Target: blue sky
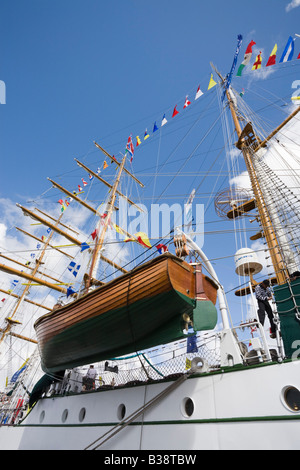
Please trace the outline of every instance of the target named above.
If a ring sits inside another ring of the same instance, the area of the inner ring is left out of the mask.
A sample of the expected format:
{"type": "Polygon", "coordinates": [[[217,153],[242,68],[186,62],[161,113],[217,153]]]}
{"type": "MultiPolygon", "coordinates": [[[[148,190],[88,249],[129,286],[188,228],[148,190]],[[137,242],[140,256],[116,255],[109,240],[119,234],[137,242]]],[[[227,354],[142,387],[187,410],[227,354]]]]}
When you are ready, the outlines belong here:
{"type": "Polygon", "coordinates": [[[241,55],[245,49],[247,41],[254,38],[259,47],[263,47],[267,53],[277,41],[279,51],[283,49],[289,35],[297,32],[300,8],[286,10],[289,0],[243,2],[232,0],[225,5],[220,1],[203,2],[194,0],[156,0],[149,2],[142,0],[123,0],[106,2],[99,0],[26,0],[3,0],[1,4],[0,59],[0,79],[6,83],[6,105],[1,107],[0,149],[1,153],[1,196],[16,199],[20,195],[41,194],[47,186],[45,178],[69,169],[74,156],[80,156],[94,150],[92,140],[98,140],[115,152],[122,149],[129,133],[136,133],[138,126],[132,124],[141,122],[141,127],[153,124],[152,120],[171,108],[200,83],[205,86],[211,70],[209,64],[212,60],[224,74],[230,69],[238,33],[243,34],[244,40],[241,55]]]}
{"type": "MultiPolygon", "coordinates": [[[[103,157],[93,144],[94,139],[115,156],[124,150],[129,134],[142,136],[146,127],[151,134],[154,120],[159,124],[165,112],[170,123],[173,109],[177,103],[180,116],[186,94],[193,101],[198,85],[206,93],[213,62],[224,75],[230,71],[238,34],[244,35],[238,63],[242,62],[244,51],[252,38],[256,43],[253,56],[262,49],[266,61],[276,42],[280,57],[289,36],[300,32],[299,22],[300,0],[253,0],[249,2],[236,1],[160,0],[113,0],[106,2],[99,0],[2,0],[0,8],[0,79],[6,83],[6,105],[0,105],[0,149],[1,155],[0,198],[1,222],[8,228],[13,226],[20,215],[18,211],[12,209],[17,201],[24,204],[49,190],[51,186],[46,178],[67,180],[69,189],[74,189],[82,176],[74,162],[74,156],[95,168],[103,163],[103,157]]],[[[176,145],[176,139],[183,138],[201,105],[196,102],[186,112],[186,121],[178,121],[163,130],[167,135],[166,141],[157,137],[144,143],[135,153],[133,169],[146,185],[145,196],[154,202],[164,191],[177,203],[175,196],[187,195],[200,182],[187,175],[169,187],[167,176],[152,177],[158,166],[172,158],[167,144],[176,145]]],[[[294,61],[290,71],[283,76],[277,67],[277,74],[271,77],[271,89],[262,76],[254,83],[257,91],[265,97],[267,92],[287,97],[292,93],[291,82],[300,78],[298,64],[294,61]]],[[[195,166],[194,159],[185,170],[191,173],[208,169],[221,144],[216,141],[212,147],[203,147],[200,155],[207,155],[202,169],[201,157],[195,166]]],[[[221,278],[228,290],[238,284],[232,260],[224,260],[221,278]],[[231,284],[227,277],[229,272],[235,276],[231,284]]],[[[204,247],[209,257],[217,257],[223,254],[218,237],[206,237],[204,247]]],[[[163,174],[178,172],[182,160],[191,150],[185,147],[176,156],[172,165],[165,165],[163,174]]],[[[239,81],[235,76],[233,84],[239,90],[253,80],[249,74],[239,81]]],[[[213,184],[208,182],[199,192],[200,203],[201,191],[207,195],[213,184]]],[[[295,40],[295,57],[300,53],[300,39],[295,40]]],[[[203,97],[203,105],[210,109],[210,95],[203,97]]],[[[212,212],[206,221],[211,223],[218,218],[212,212]]],[[[216,229],[220,226],[217,222],[215,226],[206,224],[205,230],[216,229]]],[[[255,106],[257,110],[263,107],[256,96],[255,106]]],[[[58,192],[53,192],[53,203],[57,204],[58,192]]],[[[209,124],[204,121],[202,130],[209,130],[209,124]]],[[[0,232],[1,249],[6,246],[0,232]]]]}

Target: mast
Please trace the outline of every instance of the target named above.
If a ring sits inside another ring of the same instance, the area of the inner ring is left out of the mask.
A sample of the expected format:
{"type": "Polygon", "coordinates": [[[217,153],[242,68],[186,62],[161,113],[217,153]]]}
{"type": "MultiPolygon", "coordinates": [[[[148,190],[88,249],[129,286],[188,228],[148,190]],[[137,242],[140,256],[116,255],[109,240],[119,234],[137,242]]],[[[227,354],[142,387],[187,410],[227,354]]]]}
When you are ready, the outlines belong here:
{"type": "MultiPolygon", "coordinates": [[[[76,238],[64,231],[60,228],[58,226],[58,222],[57,224],[53,224],[47,221],[38,215],[26,208],[18,204],[16,205],[21,208],[24,214],[29,216],[50,228],[55,232],[63,236],[67,239],[73,244],[78,246],[82,246],[82,242],[76,238]]],[[[101,255],[101,257],[104,261],[113,266],[119,270],[123,272],[128,272],[119,266],[117,264],[101,255]]]]}
{"type": "Polygon", "coordinates": [[[288,273],[280,252],[277,239],[264,199],[261,188],[256,175],[252,160],[252,155],[242,134],[242,130],[232,101],[227,89],[226,93],[234,123],[240,146],[245,162],[254,194],[258,211],[263,228],[265,237],[267,243],[278,284],[282,284],[286,282],[286,278],[288,277],[288,273]]]}
{"type": "MultiPolygon", "coordinates": [[[[92,170],[82,163],[75,158],[74,159],[77,163],[77,164],[94,177],[96,178],[112,190],[113,186],[105,180],[92,170]]],[[[122,193],[120,191],[116,190],[116,193],[128,201],[128,203],[138,208],[140,210],[139,211],[143,212],[143,209],[141,208],[126,196],[122,193]]]]}
{"type": "MultiPolygon", "coordinates": [[[[22,272],[15,270],[16,269],[1,264],[0,269],[5,272],[18,275],[27,279],[30,281],[36,281],[45,286],[50,287],[66,294],[66,289],[56,286],[45,281],[41,279],[34,277],[39,270],[40,265],[42,264],[42,260],[44,256],[49,243],[53,236],[54,232],[53,230],[49,235],[47,240],[38,259],[36,261],[36,265],[33,269],[31,275],[28,274],[22,271],[22,272]]],[[[16,305],[9,317],[5,319],[7,323],[6,327],[2,330],[2,334],[0,338],[0,344],[1,344],[6,335],[11,332],[12,327],[16,323],[13,319],[30,288],[30,282],[24,289],[22,293],[19,297],[16,305]]],[[[62,213],[56,223],[56,227],[58,225],[64,213],[62,213]]],[[[34,342],[36,341],[27,338],[25,339],[30,341],[34,342]]],[[[19,338],[24,339],[26,338],[21,336],[19,334],[19,338]]]]}
{"type": "MultiPolygon", "coordinates": [[[[30,266],[19,262],[6,256],[1,253],[0,252],[0,257],[1,257],[5,259],[21,266],[30,269],[32,272],[34,269],[34,268],[30,266]]],[[[59,283],[61,282],[61,281],[51,276],[46,274],[47,273],[42,273],[44,276],[49,278],[59,283]]],[[[37,272],[41,273],[42,272],[38,270],[37,272]]]]}
{"type": "MultiPolygon", "coordinates": [[[[41,308],[43,308],[49,312],[52,310],[52,309],[46,306],[25,298],[24,301],[32,304],[37,306],[41,308]]],[[[16,298],[20,298],[21,297],[17,295],[12,292],[2,289],[0,289],[0,293],[1,292],[16,298]]]]}
{"type": "Polygon", "coordinates": [[[47,178],[52,184],[53,186],[58,188],[61,191],[67,195],[75,200],[86,208],[88,209],[96,215],[100,215],[99,214],[96,209],[95,209],[84,201],[76,196],[74,193],[72,193],[65,188],[63,187],[59,184],[53,181],[52,179],[48,178],[47,178]]]}
{"type": "Polygon", "coordinates": [[[97,262],[99,258],[99,255],[103,245],[105,234],[107,230],[113,210],[117,192],[118,187],[123,170],[125,165],[126,159],[126,152],[122,159],[122,163],[120,164],[118,174],[115,182],[113,186],[111,196],[108,205],[107,213],[102,231],[100,237],[96,236],[96,244],[93,255],[90,268],[89,276],[87,280],[86,287],[86,291],[88,291],[91,284],[91,279],[95,277],[95,273],[97,268],[97,262]]]}
{"type": "MultiPolygon", "coordinates": [[[[263,141],[257,137],[250,122],[247,123],[243,130],[233,102],[227,88],[226,94],[235,128],[238,139],[236,145],[241,151],[243,155],[254,195],[258,212],[263,229],[263,233],[265,237],[276,276],[277,284],[284,284],[289,277],[287,266],[281,252],[280,245],[270,215],[262,187],[256,173],[253,161],[253,155],[260,149],[266,146],[266,144],[282,127],[300,111],[300,108],[294,112],[263,141]]],[[[223,83],[226,81],[213,65],[213,67],[223,83]]]]}
{"type": "MultiPolygon", "coordinates": [[[[29,233],[24,230],[19,228],[20,227],[16,227],[17,230],[23,233],[40,242],[44,244],[46,242],[42,239],[37,237],[32,234],[29,233]]],[[[74,257],[69,254],[64,252],[64,251],[57,249],[59,248],[52,245],[49,242],[48,246],[59,252],[68,257],[72,259],[74,257]]]]}
{"type": "MultiPolygon", "coordinates": [[[[112,156],[96,142],[94,141],[95,146],[99,149],[107,156],[111,159],[111,161],[117,164],[117,166],[119,166],[121,165],[120,161],[119,163],[114,156],[112,156]]],[[[124,167],[124,172],[126,173],[135,181],[140,185],[140,187],[144,188],[144,184],[140,181],[131,173],[125,168],[124,167]]]]}

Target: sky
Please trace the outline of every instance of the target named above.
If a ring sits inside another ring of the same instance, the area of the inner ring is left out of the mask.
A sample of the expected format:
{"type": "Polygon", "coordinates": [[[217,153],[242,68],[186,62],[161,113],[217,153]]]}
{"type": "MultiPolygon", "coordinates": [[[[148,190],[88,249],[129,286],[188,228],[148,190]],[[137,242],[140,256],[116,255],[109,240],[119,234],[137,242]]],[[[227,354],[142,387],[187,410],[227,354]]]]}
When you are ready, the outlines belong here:
{"type": "MultiPolygon", "coordinates": [[[[186,94],[192,101],[199,84],[206,93],[211,72],[211,61],[224,76],[230,71],[239,33],[244,37],[238,61],[239,66],[250,39],[256,40],[253,57],[262,50],[265,62],[276,42],[280,56],[290,35],[299,33],[300,0],[253,0],[249,3],[232,0],[225,5],[223,1],[175,0],[113,0],[106,2],[99,0],[14,0],[2,0],[0,8],[0,78],[5,84],[5,104],[0,104],[0,151],[1,155],[0,194],[0,251],[23,253],[29,249],[28,243],[15,231],[14,226],[20,224],[21,214],[15,203],[26,204],[41,197],[47,197],[52,188],[46,177],[68,182],[69,188],[76,187],[82,176],[74,161],[74,157],[96,168],[103,163],[103,155],[94,147],[93,140],[119,158],[124,149],[129,135],[142,137],[146,128],[151,133],[154,121],[159,125],[164,112],[170,122],[175,104],[182,115],[186,94]]],[[[160,165],[170,157],[165,143],[175,143],[175,137],[184,139],[195,112],[202,109],[198,102],[185,111],[191,113],[182,126],[170,124],[166,141],[158,137],[136,150],[131,168],[147,187],[145,194],[149,201],[165,201],[160,197],[167,192],[171,201],[178,202],[175,196],[183,194],[185,198],[197,183],[190,178],[196,170],[194,163],[188,166],[180,182],[168,187],[168,178],[178,171],[178,164],[163,167],[164,171],[160,177],[153,176],[160,165]]],[[[271,76],[272,87],[268,92],[287,97],[292,93],[292,82],[300,77],[296,63],[290,74],[271,76]]],[[[223,261],[222,274],[228,291],[238,284],[232,260],[223,261]],[[230,283],[227,278],[228,270],[232,271],[234,278],[230,283]]],[[[234,79],[233,84],[239,91],[254,80],[257,92],[265,95],[265,76],[260,74],[260,81],[247,74],[243,82],[234,79]]],[[[220,244],[216,239],[207,237],[203,246],[210,258],[221,256],[219,250],[215,256],[214,245],[220,244]]],[[[68,217],[76,222],[85,220],[82,210],[78,208],[68,217]]],[[[187,146],[177,156],[178,161],[191,151],[187,146]]],[[[295,40],[295,54],[300,53],[300,39],[295,40]]],[[[210,98],[205,98],[206,113],[210,110],[210,98]]],[[[54,205],[60,196],[57,190],[52,199],[54,205]]],[[[256,109],[260,108],[257,95],[256,109]]],[[[87,236],[91,227],[85,227],[87,236]]],[[[1,276],[3,286],[7,283],[1,276]]],[[[197,171],[203,168],[197,164],[197,171]]]]}
{"type": "Polygon", "coordinates": [[[225,75],[230,68],[238,34],[244,34],[242,54],[249,38],[253,36],[259,47],[264,47],[267,55],[277,41],[279,51],[283,49],[289,35],[297,32],[299,15],[298,3],[281,0],[267,1],[252,1],[251,6],[234,0],[227,2],[226,10],[220,1],[202,2],[191,0],[184,2],[163,0],[148,2],[141,0],[110,1],[90,0],[86,2],[79,0],[39,0],[17,1],[2,0],[1,5],[0,79],[6,83],[6,105],[1,106],[0,148],[2,165],[0,195],[14,199],[43,193],[47,185],[44,178],[69,170],[73,158],[94,150],[92,141],[97,139],[115,151],[122,150],[128,134],[137,130],[132,124],[169,109],[190,90],[207,81],[211,60],[225,75]],[[118,132],[125,128],[123,136],[118,132]]]}

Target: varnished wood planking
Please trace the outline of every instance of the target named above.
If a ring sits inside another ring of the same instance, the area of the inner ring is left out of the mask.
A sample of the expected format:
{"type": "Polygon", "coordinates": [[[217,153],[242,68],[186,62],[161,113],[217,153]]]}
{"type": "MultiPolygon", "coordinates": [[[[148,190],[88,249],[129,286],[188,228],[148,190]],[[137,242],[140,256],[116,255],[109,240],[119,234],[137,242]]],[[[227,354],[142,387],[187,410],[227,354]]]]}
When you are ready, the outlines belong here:
{"type": "Polygon", "coordinates": [[[168,260],[163,260],[159,269],[157,265],[148,267],[146,278],[144,272],[133,272],[131,276],[125,275],[112,282],[108,285],[104,286],[74,302],[48,315],[44,316],[41,322],[39,320],[36,322],[38,335],[45,341],[56,331],[67,327],[74,322],[78,322],[109,311],[126,304],[135,301],[134,296],[129,301],[128,290],[129,281],[131,277],[130,288],[132,290],[140,284],[140,288],[137,293],[136,299],[156,294],[165,290],[171,287],[169,283],[165,272],[168,260]],[[153,287],[145,291],[145,283],[150,283],[153,287]]]}
{"type": "MultiPolygon", "coordinates": [[[[114,288],[107,289],[106,286],[100,288],[85,297],[50,314],[54,324],[61,323],[68,323],[70,318],[80,321],[81,317],[88,318],[92,317],[96,314],[101,314],[121,306],[139,299],[143,297],[162,292],[172,286],[169,286],[167,278],[163,279],[160,273],[161,272],[150,272],[150,276],[141,278],[140,282],[140,286],[138,286],[139,282],[131,282],[130,287],[130,295],[128,295],[128,291],[129,279],[125,280],[122,284],[118,283],[114,288]],[[145,292],[141,292],[141,289],[145,289],[145,282],[151,282],[151,288],[145,292]],[[136,300],[131,293],[134,289],[134,288],[138,288],[136,300]]],[[[44,316],[44,319],[48,322],[49,317],[44,316]]],[[[162,269],[161,273],[165,273],[162,269]]]]}
{"type": "MultiPolygon", "coordinates": [[[[153,305],[155,309],[156,296],[162,293],[174,290],[191,299],[195,299],[195,279],[194,268],[186,262],[180,260],[173,255],[167,254],[159,257],[125,274],[64,307],[45,315],[36,321],[35,326],[41,349],[52,337],[69,328],[86,320],[97,318],[126,306],[130,306],[132,315],[139,313],[134,306],[144,299],[148,299],[149,313],[141,312],[145,322],[151,326],[151,297],[153,297],[153,305]]],[[[114,319],[105,316],[104,323],[113,325],[114,319]]],[[[203,275],[203,282],[207,284],[207,289],[215,290],[210,283],[206,281],[203,275]]],[[[214,291],[209,297],[214,296],[214,291]]]]}

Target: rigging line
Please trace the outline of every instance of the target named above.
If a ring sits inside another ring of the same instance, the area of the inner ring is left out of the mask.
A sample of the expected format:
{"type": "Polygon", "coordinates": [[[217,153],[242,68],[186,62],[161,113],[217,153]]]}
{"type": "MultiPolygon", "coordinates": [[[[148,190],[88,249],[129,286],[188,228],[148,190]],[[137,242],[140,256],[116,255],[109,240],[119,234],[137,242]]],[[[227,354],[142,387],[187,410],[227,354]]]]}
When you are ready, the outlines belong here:
{"type": "MultiPolygon", "coordinates": [[[[289,132],[295,134],[295,137],[298,137],[299,135],[297,132],[293,131],[289,128],[285,130],[288,132],[285,135],[281,130],[279,133],[283,139],[284,140],[285,139],[291,143],[298,147],[300,146],[300,142],[296,141],[298,140],[293,140],[288,134],[289,132]]],[[[275,137],[276,140],[279,145],[283,148],[298,162],[299,162],[299,157],[295,155],[294,154],[290,148],[285,146],[279,139],[275,137]]]]}
{"type": "MultiPolygon", "coordinates": [[[[216,120],[207,132],[203,139],[200,142],[195,148],[194,150],[186,160],[176,174],[177,175],[190,159],[193,154],[195,151],[205,139],[209,134],[214,127],[217,122],[220,118],[220,115],[216,120]]],[[[198,123],[202,116],[199,116],[199,117],[193,124],[189,130],[177,145],[171,154],[170,154],[165,163],[168,161],[182,143],[187,137],[197,123],[198,123]]],[[[175,178],[177,176],[174,176],[171,181],[157,199],[156,202],[159,200],[166,190],[167,188],[175,178]]],[[[138,256],[130,262],[133,262],[137,260],[141,255],[138,256]]],[[[148,257],[152,256],[152,252],[148,257]]],[[[174,226],[173,229],[171,230],[174,230],[174,226]]],[[[163,240],[164,238],[160,239],[163,240]]]]}
{"type": "MultiPolygon", "coordinates": [[[[64,172],[59,174],[54,177],[59,178],[60,178],[71,173],[78,172],[78,170],[76,167],[75,169],[64,172]]],[[[33,200],[33,202],[40,199],[45,199],[43,198],[43,194],[44,194],[51,189],[50,187],[47,191],[33,200]]],[[[178,129],[173,130],[171,133],[175,132],[178,132],[178,129]]],[[[180,129],[182,129],[186,126],[180,126],[180,129]]],[[[92,152],[89,152],[84,155],[86,156],[92,152]]],[[[169,135],[170,133],[170,132],[168,133],[166,133],[165,136],[169,135]]],[[[155,138],[153,141],[153,138],[151,142],[155,142],[155,138]]],[[[98,160],[92,163],[98,163],[98,160]]],[[[32,202],[32,200],[28,201],[26,202],[32,202]]],[[[50,197],[52,196],[48,196],[46,197],[50,197]]],[[[84,156],[83,157],[80,158],[84,158],[84,156]]],[[[95,152],[97,151],[96,149],[95,152]]]]}
{"type": "MultiPolygon", "coordinates": [[[[173,181],[177,175],[188,162],[191,158],[195,151],[203,142],[207,137],[213,128],[214,128],[221,116],[219,116],[216,120],[212,125],[205,135],[197,145],[186,160],[178,171],[177,173],[170,182],[165,189],[166,190],[167,188],[173,181]]],[[[209,170],[208,170],[206,174],[198,186],[197,189],[198,190],[200,186],[203,182],[204,181],[209,170]]],[[[220,151],[210,168],[213,166],[219,157],[221,153],[220,151]]],[[[184,209],[182,209],[180,218],[181,217],[182,218],[183,213],[184,209]]],[[[173,227],[173,232],[175,227],[178,223],[179,222],[175,223],[173,227]]],[[[161,197],[164,192],[159,196],[161,197]]]]}
{"type": "MultiPolygon", "coordinates": [[[[261,110],[269,108],[271,106],[275,108],[280,110],[285,116],[289,115],[289,112],[282,109],[282,106],[278,106],[273,102],[271,102],[271,104],[267,106],[262,108],[262,107],[255,111],[252,110],[242,98],[238,97],[240,110],[247,116],[250,121],[251,117],[255,116],[256,122],[262,122],[265,126],[267,122],[269,123],[269,127],[268,128],[270,133],[274,128],[274,124],[272,120],[271,122],[270,119],[266,120],[266,118],[262,119],[260,115],[257,114],[261,111],[261,110]]],[[[251,93],[256,96],[256,95],[259,96],[260,100],[266,100],[269,102],[266,98],[251,90],[251,93]]]]}
{"type": "MultiPolygon", "coordinates": [[[[222,257],[212,258],[209,259],[210,262],[231,258],[234,258],[235,254],[231,255],[225,256],[222,257]]],[[[146,259],[146,260],[151,258],[149,257],[153,256],[153,254],[148,248],[147,252],[149,252],[149,254],[146,259]]],[[[266,248],[265,247],[263,248],[255,251],[258,253],[259,252],[266,252],[266,248]]],[[[145,253],[143,253],[139,255],[132,261],[135,261],[143,255],[145,253]]],[[[164,240],[168,237],[167,236],[160,238],[160,241],[164,240]]],[[[123,266],[125,269],[131,262],[123,266]]],[[[174,227],[169,233],[170,234],[174,231],[174,227]]],[[[140,264],[144,262],[141,259],[140,264]]],[[[171,239],[170,240],[166,243],[170,243],[171,239]]],[[[106,276],[108,277],[112,276],[110,275],[111,276],[106,276]]],[[[139,266],[139,264],[136,265],[139,266]]]]}
{"type": "MultiPolygon", "coordinates": [[[[195,193],[197,193],[200,187],[207,177],[207,176],[211,174],[211,170],[216,162],[223,151],[225,147],[222,147],[216,157],[212,164],[206,172],[204,172],[202,180],[200,182],[197,187],[195,191],[195,193]]],[[[215,134],[213,139],[207,152],[204,152],[204,158],[201,162],[199,168],[198,166],[198,171],[201,169],[204,164],[212,146],[217,138],[220,129],[218,129],[218,130],[215,134]]],[[[198,176],[196,172],[193,173],[195,174],[194,181],[195,181],[198,176]]],[[[190,185],[190,189],[194,186],[194,182],[193,181],[190,185]]],[[[193,153],[190,158],[191,159],[193,158],[194,152],[193,153]]],[[[212,192],[211,192],[209,197],[211,197],[212,192]]],[[[222,167],[223,169],[223,164],[222,167]]],[[[220,170],[219,173],[220,175],[220,170]]]]}
{"type": "Polygon", "coordinates": [[[159,138],[159,142],[157,154],[156,165],[156,176],[154,178],[153,188],[152,197],[152,203],[153,203],[156,186],[157,176],[158,170],[158,166],[160,154],[161,138],[162,134],[162,130],[160,127],[159,138]]]}
{"type": "MultiPolygon", "coordinates": [[[[269,105],[259,108],[258,110],[254,111],[252,111],[256,114],[263,110],[268,108],[269,107],[273,107],[281,111],[282,113],[287,114],[282,107],[282,106],[278,105],[272,100],[252,89],[248,89],[248,92],[253,95],[258,97],[261,101],[265,101],[269,105]]],[[[288,106],[288,102],[283,98],[272,93],[267,89],[261,87],[257,87],[259,88],[264,92],[266,92],[270,94],[277,99],[278,102],[282,102],[284,106],[288,106]]],[[[286,95],[286,98],[290,97],[290,95],[286,95]]]]}
{"type": "MultiPolygon", "coordinates": [[[[282,97],[261,86],[257,85],[257,88],[262,91],[272,96],[270,97],[276,98],[277,101],[282,101],[283,105],[285,106],[288,104],[286,100],[282,97]]],[[[257,92],[254,90],[248,90],[255,95],[256,93],[259,98],[264,100],[270,103],[270,105],[275,107],[283,111],[281,106],[276,105],[276,102],[272,101],[265,96],[261,95],[257,92]]],[[[290,95],[287,95],[285,96],[290,98],[290,95]]]]}
{"type": "MultiPolygon", "coordinates": [[[[281,63],[275,64],[272,66],[272,70],[270,68],[269,70],[269,76],[273,75],[273,78],[268,78],[269,81],[274,80],[278,80],[279,78],[288,76],[292,74],[292,75],[296,73],[296,71],[293,71],[289,74],[274,76],[274,73],[270,73],[270,72],[272,72],[273,69],[276,74],[276,71],[280,70],[284,71],[286,69],[300,65],[296,58],[292,60],[287,63],[281,63]]],[[[268,72],[264,69],[260,69],[260,71],[258,70],[254,71],[254,76],[252,69],[247,72],[243,72],[243,77],[253,78],[252,82],[255,82],[255,79],[259,80],[263,80],[263,72],[268,72]]]]}
{"type": "MultiPolygon", "coordinates": [[[[224,146],[203,152],[195,153],[192,158],[196,158],[207,153],[212,153],[220,150],[224,148],[224,146]]],[[[185,157],[178,159],[168,163],[165,163],[164,166],[165,166],[179,162],[185,160],[185,157]]],[[[151,170],[156,167],[154,166],[150,166],[152,167],[145,168],[144,167],[143,172],[146,172],[151,170]]],[[[141,171],[137,171],[136,174],[139,175],[146,175],[147,177],[147,173],[142,173],[141,171]]],[[[159,165],[159,169],[160,167],[162,165],[159,165]]],[[[154,175],[149,175],[152,176],[154,175]]]]}
{"type": "MultiPolygon", "coordinates": [[[[202,115],[200,115],[193,123],[192,125],[186,133],[181,139],[179,142],[171,152],[165,161],[162,165],[160,169],[160,171],[161,171],[170,159],[173,156],[180,146],[186,139],[195,126],[202,118],[202,115]]],[[[156,202],[159,201],[160,198],[163,193],[164,195],[165,189],[161,194],[156,200],[156,202]]],[[[209,106],[212,104],[215,99],[215,97],[213,97],[213,98],[208,105],[209,106]]],[[[183,164],[181,168],[185,165],[183,164]]],[[[178,175],[178,173],[181,169],[177,172],[178,175]]],[[[198,148],[199,144],[198,146],[195,148],[198,148]]],[[[173,179],[172,182],[174,179],[173,177],[173,179]]]]}
{"type": "MultiPolygon", "coordinates": [[[[227,166],[229,176],[231,174],[231,170],[233,170],[233,177],[235,176],[234,169],[234,160],[231,160],[231,168],[230,165],[230,161],[231,153],[230,151],[231,145],[228,144],[232,142],[233,130],[230,131],[229,123],[228,119],[228,115],[229,114],[224,111],[229,108],[223,104],[221,100],[221,90],[218,90],[218,96],[219,106],[220,110],[223,110],[222,117],[222,123],[223,135],[225,143],[225,147],[227,166]]],[[[236,231],[236,224],[237,222],[234,217],[233,223],[234,221],[234,228],[236,231]]],[[[237,236],[235,232],[235,241],[236,247],[238,247],[237,242],[237,236]]],[[[232,187],[230,185],[230,192],[232,191],[232,187]]]]}
{"type": "MultiPolygon", "coordinates": [[[[153,118],[159,114],[160,115],[164,113],[167,113],[168,111],[173,109],[173,106],[169,106],[169,107],[161,109],[160,111],[157,111],[136,121],[118,130],[104,136],[101,136],[102,141],[103,140],[116,134],[122,132],[127,129],[131,128],[137,124],[141,123],[151,118],[153,118]]],[[[173,101],[180,101],[184,99],[186,95],[185,93],[184,98],[182,94],[182,96],[176,100],[173,101]]],[[[187,93],[189,97],[190,93],[191,95],[192,90],[191,88],[187,93]]],[[[199,100],[196,101],[194,100],[193,104],[196,105],[198,104],[199,100]]],[[[207,74],[205,74],[206,78],[207,74]]],[[[203,82],[204,78],[202,78],[203,82]]]]}
{"type": "Polygon", "coordinates": [[[164,189],[157,200],[155,201],[157,202],[165,192],[170,185],[188,162],[192,157],[194,153],[198,148],[204,141],[210,133],[214,128],[217,123],[221,117],[222,116],[218,116],[216,120],[214,122],[210,127],[204,136],[196,146],[194,149],[186,159],[182,165],[168,184],[164,189]]]}

